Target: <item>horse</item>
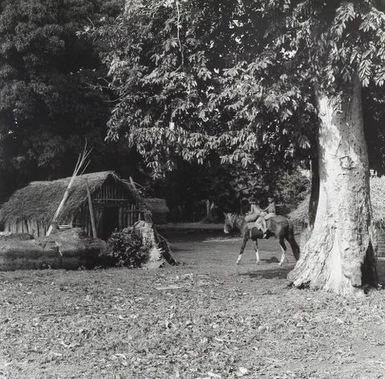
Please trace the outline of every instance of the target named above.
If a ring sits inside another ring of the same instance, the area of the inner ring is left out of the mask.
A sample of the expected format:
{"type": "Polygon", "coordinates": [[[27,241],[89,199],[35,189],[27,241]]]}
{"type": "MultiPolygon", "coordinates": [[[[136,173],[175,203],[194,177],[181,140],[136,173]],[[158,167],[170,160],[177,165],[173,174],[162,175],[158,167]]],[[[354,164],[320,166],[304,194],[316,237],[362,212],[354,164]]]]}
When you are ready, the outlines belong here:
{"type": "MultiPolygon", "coordinates": [[[[282,253],[279,264],[281,267],[286,259],[286,250],[285,239],[288,241],[292,249],[295,259],[298,260],[300,255],[300,249],[294,237],[294,228],[292,222],[283,216],[276,215],[267,220],[267,228],[266,237],[274,236],[278,238],[282,253]]],[[[260,260],[258,248],[258,239],[264,238],[263,231],[254,226],[250,228],[244,217],[233,213],[225,213],[224,233],[227,234],[236,229],[241,233],[243,240],[240,252],[236,262],[236,265],[240,263],[245,247],[249,239],[255,241],[256,264],[260,264],[260,260]]]]}

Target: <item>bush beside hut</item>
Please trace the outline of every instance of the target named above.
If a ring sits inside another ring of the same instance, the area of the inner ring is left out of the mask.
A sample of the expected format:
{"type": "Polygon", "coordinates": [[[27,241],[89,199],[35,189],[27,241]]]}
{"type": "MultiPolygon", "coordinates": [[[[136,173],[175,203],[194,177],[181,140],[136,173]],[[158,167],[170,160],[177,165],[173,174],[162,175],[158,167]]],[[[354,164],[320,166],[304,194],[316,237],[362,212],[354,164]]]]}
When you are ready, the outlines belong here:
{"type": "Polygon", "coordinates": [[[173,258],[170,246],[164,238],[157,232],[152,223],[144,221],[139,221],[134,226],[112,234],[110,238],[107,242],[107,248],[104,255],[109,263],[115,266],[132,268],[141,267],[151,269],[161,267],[166,264],[176,265],[177,261],[173,258]]]}

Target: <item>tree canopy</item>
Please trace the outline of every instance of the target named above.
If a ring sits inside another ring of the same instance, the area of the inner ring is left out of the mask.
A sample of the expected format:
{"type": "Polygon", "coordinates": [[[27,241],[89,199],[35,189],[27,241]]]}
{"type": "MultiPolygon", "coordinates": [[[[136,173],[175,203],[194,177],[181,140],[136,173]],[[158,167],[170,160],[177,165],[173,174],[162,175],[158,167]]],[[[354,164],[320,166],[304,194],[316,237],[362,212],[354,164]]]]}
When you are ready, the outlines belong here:
{"type": "Polygon", "coordinates": [[[93,44],[77,33],[85,25],[92,25],[92,19],[115,17],[120,12],[122,3],[118,1],[28,0],[1,0],[0,5],[0,134],[1,141],[0,160],[0,170],[2,178],[1,200],[17,186],[22,185],[32,179],[43,179],[69,174],[72,170],[77,155],[86,137],[94,148],[93,165],[97,168],[102,167],[107,157],[114,150],[105,145],[105,124],[108,120],[111,104],[107,102],[110,94],[95,87],[100,76],[105,77],[106,71],[93,44]]]}
{"type": "MultiPolygon", "coordinates": [[[[266,71],[271,59],[268,55],[255,56],[262,49],[256,31],[264,32],[259,25],[263,14],[253,2],[246,4],[234,1],[219,4],[212,1],[190,2],[132,2],[127,5],[127,13],[112,25],[99,29],[98,37],[105,38],[107,49],[103,59],[110,64],[111,87],[120,95],[109,123],[109,139],[115,139],[125,135],[130,146],[135,145],[155,171],[171,168],[177,155],[187,160],[196,160],[201,163],[213,153],[222,157],[222,162],[239,162],[245,166],[257,162],[258,146],[263,146],[262,156],[272,156],[266,162],[287,160],[294,153],[295,147],[286,135],[295,129],[281,124],[280,121],[302,123],[310,120],[313,115],[308,111],[301,112],[301,119],[295,120],[292,109],[304,104],[297,101],[301,96],[298,88],[282,83],[274,83],[266,71]],[[252,64],[253,75],[245,71],[245,64],[252,64]],[[279,128],[284,131],[280,134],[276,133],[279,128]],[[267,85],[269,94],[265,96],[267,85]]],[[[301,147],[308,147],[308,142],[303,135],[295,131],[297,141],[301,147]]],[[[308,102],[305,107],[312,107],[308,102]]]]}
{"type": "MultiPolygon", "coordinates": [[[[106,40],[104,59],[110,66],[111,88],[117,92],[119,98],[109,122],[109,138],[114,140],[124,136],[130,146],[136,146],[154,171],[172,168],[176,156],[200,162],[210,158],[210,154],[218,154],[224,163],[258,164],[263,160],[273,167],[280,162],[290,163],[293,157],[301,159],[310,155],[318,123],[314,92],[325,89],[337,92],[357,74],[366,90],[365,99],[372,109],[367,115],[368,136],[375,136],[381,131],[377,122],[385,92],[380,88],[385,80],[384,58],[384,14],[370,1],[326,1],[319,3],[308,1],[228,1],[224,3],[208,0],[194,2],[153,0],[155,1],[126,1],[126,12],[114,24],[100,27],[96,36],[106,40]]],[[[378,155],[383,156],[382,147],[376,142],[377,149],[371,153],[372,162],[377,163],[378,155]]],[[[376,169],[383,169],[379,164],[373,164],[376,169]]]]}

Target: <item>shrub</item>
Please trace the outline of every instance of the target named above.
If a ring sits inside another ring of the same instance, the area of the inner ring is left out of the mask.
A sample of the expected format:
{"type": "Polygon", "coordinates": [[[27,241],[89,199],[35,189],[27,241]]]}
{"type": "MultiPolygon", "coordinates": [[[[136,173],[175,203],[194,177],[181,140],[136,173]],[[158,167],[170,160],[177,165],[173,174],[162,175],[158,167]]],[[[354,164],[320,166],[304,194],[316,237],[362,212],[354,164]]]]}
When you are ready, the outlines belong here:
{"type": "Polygon", "coordinates": [[[113,233],[107,242],[107,256],[113,259],[113,264],[118,267],[126,267],[133,268],[140,267],[145,262],[148,257],[148,247],[143,245],[141,237],[133,231],[129,229],[123,229],[122,231],[113,233]]]}

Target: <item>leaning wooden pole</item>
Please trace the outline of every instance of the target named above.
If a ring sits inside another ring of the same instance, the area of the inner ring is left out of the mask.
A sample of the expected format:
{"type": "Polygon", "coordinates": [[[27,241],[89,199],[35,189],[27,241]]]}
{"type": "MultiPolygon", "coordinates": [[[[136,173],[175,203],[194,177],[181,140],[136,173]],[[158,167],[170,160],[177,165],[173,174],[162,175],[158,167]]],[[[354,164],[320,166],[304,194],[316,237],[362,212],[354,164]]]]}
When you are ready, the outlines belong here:
{"type": "Polygon", "coordinates": [[[95,221],[94,215],[92,202],[91,195],[87,179],[86,181],[86,185],[88,202],[89,209],[91,222],[92,232],[92,234],[93,238],[97,238],[97,235],[95,221]]]}
{"type": "Polygon", "coordinates": [[[89,156],[92,150],[87,150],[87,140],[86,142],[83,151],[79,156],[73,173],[65,192],[61,201],[54,215],[50,225],[46,234],[46,237],[50,235],[52,231],[52,223],[57,222],[59,216],[67,200],[74,181],[76,177],[80,171],[84,172],[89,162],[87,162],[89,156]]]}
{"type": "Polygon", "coordinates": [[[75,179],[76,175],[73,175],[69,183],[61,201],[55,213],[50,225],[46,234],[48,236],[51,234],[52,230],[52,224],[53,224],[58,221],[57,220],[69,196],[69,193],[75,179]]]}

